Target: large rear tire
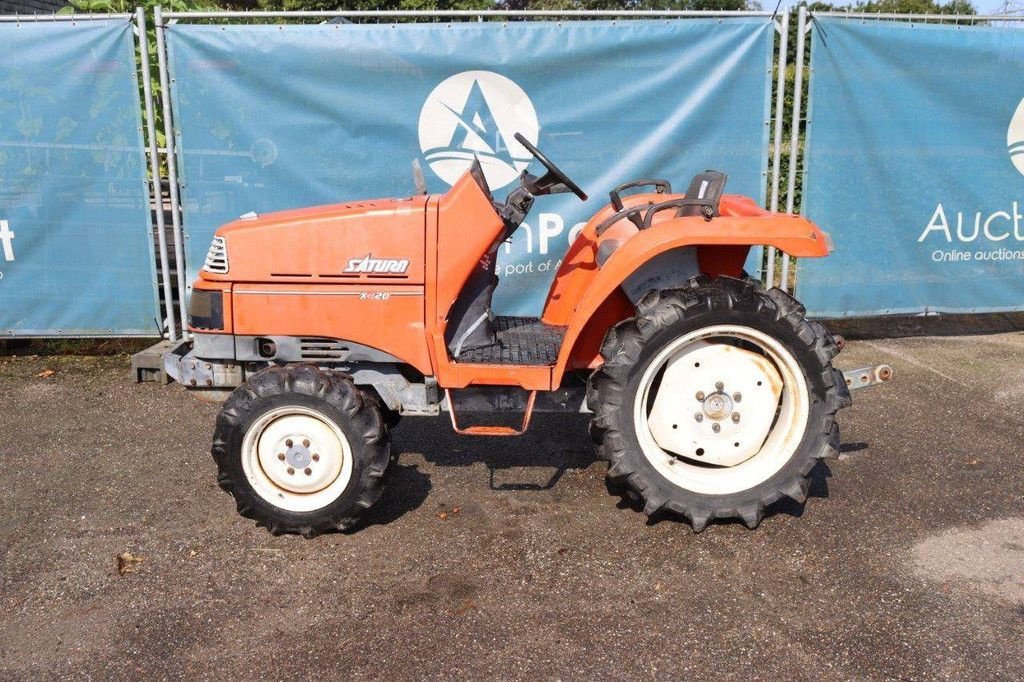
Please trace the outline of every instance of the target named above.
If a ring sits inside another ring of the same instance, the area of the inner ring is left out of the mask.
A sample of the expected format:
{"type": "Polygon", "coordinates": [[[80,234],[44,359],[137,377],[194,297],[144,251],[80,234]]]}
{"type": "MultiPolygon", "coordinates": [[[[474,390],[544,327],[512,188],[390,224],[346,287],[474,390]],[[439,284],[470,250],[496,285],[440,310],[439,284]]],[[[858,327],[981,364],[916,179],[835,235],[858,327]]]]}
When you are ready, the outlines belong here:
{"type": "Polygon", "coordinates": [[[313,366],[273,367],[259,372],[230,395],[217,419],[212,452],[219,469],[218,484],[235,498],[238,512],[276,534],[297,533],[309,538],[327,531],[348,529],[381,496],[383,476],[390,460],[390,442],[381,409],[374,398],[357,389],[348,375],[325,371],[313,366]]]}
{"type": "Polygon", "coordinates": [[[638,497],[649,516],[667,510],[687,517],[697,533],[713,519],[741,518],[750,529],[759,525],[766,507],[785,495],[801,503],[807,498],[810,472],[818,459],[834,455],[840,440],[835,414],[851,401],[841,374],[830,363],[839,350],[832,336],[819,324],[805,320],[805,310],[795,299],[777,289],[767,291],[755,280],[720,277],[713,281],[703,276],[693,279],[687,288],[650,293],[640,301],[638,315],[610,329],[601,350],[606,363],[591,376],[587,403],[594,414],[591,429],[600,457],[609,462],[609,478],[638,497]]]}

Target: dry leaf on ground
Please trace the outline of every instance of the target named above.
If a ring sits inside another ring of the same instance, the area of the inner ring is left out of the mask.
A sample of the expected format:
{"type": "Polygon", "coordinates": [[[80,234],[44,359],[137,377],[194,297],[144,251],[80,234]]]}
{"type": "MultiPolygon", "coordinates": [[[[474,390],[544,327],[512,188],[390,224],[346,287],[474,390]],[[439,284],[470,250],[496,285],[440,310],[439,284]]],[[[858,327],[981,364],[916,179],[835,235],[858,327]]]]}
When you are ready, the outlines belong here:
{"type": "Polygon", "coordinates": [[[118,573],[123,576],[127,574],[136,572],[138,565],[144,561],[144,557],[140,556],[134,556],[129,552],[125,552],[117,556],[117,565],[118,573]]]}

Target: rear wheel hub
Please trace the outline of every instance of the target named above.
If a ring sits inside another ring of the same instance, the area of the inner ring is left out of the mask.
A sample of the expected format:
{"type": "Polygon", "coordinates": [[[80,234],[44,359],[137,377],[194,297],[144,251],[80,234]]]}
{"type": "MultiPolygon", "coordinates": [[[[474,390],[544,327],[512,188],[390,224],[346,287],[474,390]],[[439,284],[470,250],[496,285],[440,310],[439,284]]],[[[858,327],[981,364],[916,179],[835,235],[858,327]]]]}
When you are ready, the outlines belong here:
{"type": "Polygon", "coordinates": [[[642,375],[634,409],[635,431],[644,456],[667,480],[694,492],[718,495],[745,490],[767,479],[785,464],[800,443],[808,416],[809,404],[805,380],[794,356],[776,339],[754,328],[732,325],[714,325],[689,333],[668,344],[652,359],[642,375]]]}
{"type": "Polygon", "coordinates": [[[703,412],[709,418],[715,420],[721,420],[731,416],[733,409],[733,401],[726,393],[716,392],[707,397],[703,402],[703,412]]]}
{"type": "Polygon", "coordinates": [[[776,416],[783,381],[771,361],[763,355],[726,343],[696,342],[681,348],[668,358],[648,419],[651,434],[659,447],[681,458],[719,466],[734,466],[757,454],[769,433],[776,416]],[[743,411],[740,419],[738,400],[742,401],[743,411]]]}

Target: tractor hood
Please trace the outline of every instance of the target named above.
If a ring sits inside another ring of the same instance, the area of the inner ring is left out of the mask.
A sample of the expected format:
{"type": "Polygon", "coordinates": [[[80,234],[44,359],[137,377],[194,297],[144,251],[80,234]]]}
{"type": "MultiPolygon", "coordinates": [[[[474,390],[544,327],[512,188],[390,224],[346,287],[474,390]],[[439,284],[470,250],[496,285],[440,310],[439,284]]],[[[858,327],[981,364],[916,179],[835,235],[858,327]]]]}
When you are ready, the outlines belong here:
{"type": "Polygon", "coordinates": [[[422,195],[401,199],[380,199],[283,211],[260,215],[248,214],[218,229],[200,275],[205,280],[241,282],[364,283],[383,281],[394,283],[422,284],[424,275],[425,209],[428,197],[422,195]]]}

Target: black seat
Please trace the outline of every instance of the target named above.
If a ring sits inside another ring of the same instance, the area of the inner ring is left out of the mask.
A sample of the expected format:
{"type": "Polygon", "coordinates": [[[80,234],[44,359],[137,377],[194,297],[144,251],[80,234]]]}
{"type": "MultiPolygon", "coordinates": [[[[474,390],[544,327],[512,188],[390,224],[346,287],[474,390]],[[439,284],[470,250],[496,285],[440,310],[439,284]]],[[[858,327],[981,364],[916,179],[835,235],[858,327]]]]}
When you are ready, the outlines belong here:
{"type": "Polygon", "coordinates": [[[685,194],[685,198],[693,201],[680,207],[676,214],[677,217],[695,216],[714,217],[719,217],[719,205],[727,180],[727,175],[718,171],[708,170],[703,173],[697,174],[692,180],[685,194]],[[710,208],[710,215],[705,209],[710,208]]]}

